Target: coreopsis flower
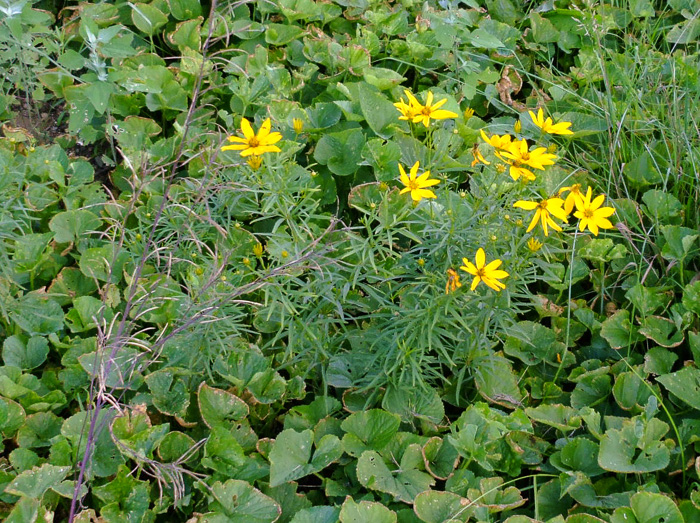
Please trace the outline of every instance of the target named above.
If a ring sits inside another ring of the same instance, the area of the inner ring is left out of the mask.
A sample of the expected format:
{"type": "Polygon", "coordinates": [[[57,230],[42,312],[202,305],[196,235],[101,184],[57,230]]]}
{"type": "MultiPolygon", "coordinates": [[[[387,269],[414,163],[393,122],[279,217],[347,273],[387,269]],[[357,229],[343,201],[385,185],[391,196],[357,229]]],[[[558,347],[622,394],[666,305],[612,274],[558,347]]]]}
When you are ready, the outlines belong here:
{"type": "Polygon", "coordinates": [[[511,177],[515,180],[522,176],[529,180],[535,180],[534,173],[523,166],[526,166],[541,170],[546,166],[554,164],[555,155],[547,153],[545,148],[540,147],[530,151],[527,140],[517,140],[512,142],[507,150],[501,151],[497,155],[511,166],[510,172],[511,177]]]}
{"type": "Polygon", "coordinates": [[[512,137],[508,134],[502,135],[493,135],[489,138],[483,130],[481,130],[481,136],[484,141],[496,149],[508,150],[511,144],[512,137]]]}
{"type": "Polygon", "coordinates": [[[273,145],[282,139],[282,135],[278,132],[270,132],[271,127],[271,123],[269,118],[264,121],[257,134],[254,131],[246,118],[242,118],[241,123],[241,131],[245,138],[229,136],[228,141],[236,145],[228,145],[221,148],[222,151],[233,150],[239,150],[242,157],[253,155],[258,156],[268,152],[281,152],[280,148],[273,145]]]}
{"type": "Polygon", "coordinates": [[[522,128],[522,124],[520,120],[517,120],[514,124],[513,128],[515,133],[518,134],[521,132],[522,128]]]}
{"type": "Polygon", "coordinates": [[[508,277],[510,275],[505,271],[497,269],[503,264],[499,258],[487,264],[484,249],[480,248],[476,251],[475,264],[472,264],[468,259],[463,258],[464,265],[459,268],[474,276],[471,286],[472,292],[480,281],[494,290],[499,291],[506,286],[498,280],[508,277]]]}
{"type": "Polygon", "coordinates": [[[264,249],[262,244],[260,243],[256,243],[253,247],[253,254],[257,257],[261,257],[264,249]]]}
{"type": "Polygon", "coordinates": [[[299,118],[293,118],[292,121],[294,130],[297,135],[302,133],[303,128],[303,124],[304,126],[303,120],[299,118]]]}
{"type": "Polygon", "coordinates": [[[576,201],[577,212],[573,213],[575,217],[580,219],[579,226],[580,231],[584,231],[586,227],[597,237],[599,229],[610,229],[614,227],[608,219],[615,211],[613,207],[601,207],[605,199],[605,195],[600,195],[591,201],[591,189],[589,186],[586,195],[582,198],[576,201]]]}
{"type": "Polygon", "coordinates": [[[445,289],[445,293],[448,294],[455,291],[462,286],[459,275],[456,271],[451,268],[447,268],[447,273],[448,277],[445,289]]]}
{"type": "Polygon", "coordinates": [[[260,156],[253,156],[255,155],[248,157],[247,163],[251,168],[253,170],[258,170],[262,164],[262,157],[260,156]]]}
{"type": "Polygon", "coordinates": [[[408,100],[407,104],[401,97],[400,101],[393,104],[401,114],[398,120],[404,120],[413,121],[414,117],[423,109],[422,105],[408,90],[404,90],[408,100]]]}
{"type": "Polygon", "coordinates": [[[400,177],[400,181],[406,187],[400,191],[400,195],[410,191],[411,198],[417,203],[424,198],[436,198],[434,192],[426,188],[439,184],[441,180],[433,179],[429,179],[430,171],[426,171],[418,177],[417,172],[420,164],[417,160],[407,175],[403,167],[399,163],[400,177]]]}
{"type": "Polygon", "coordinates": [[[532,237],[528,240],[527,245],[528,249],[534,253],[535,252],[539,251],[543,245],[544,244],[533,237],[532,237]]]}
{"type": "Polygon", "coordinates": [[[540,108],[536,116],[531,110],[529,114],[536,126],[540,128],[544,132],[549,134],[570,135],[574,134],[569,128],[573,123],[564,121],[554,124],[552,119],[548,117],[544,118],[543,110],[540,108]]]}
{"type": "Polygon", "coordinates": [[[415,115],[413,119],[413,123],[423,123],[424,127],[428,127],[431,119],[437,120],[453,118],[458,118],[457,114],[451,111],[441,109],[439,108],[447,102],[447,98],[439,101],[433,104],[433,94],[429,91],[426,97],[426,104],[421,106],[419,111],[415,115]]]}
{"type": "Polygon", "coordinates": [[[569,192],[565,200],[564,209],[567,214],[571,214],[577,200],[584,198],[584,194],[582,193],[582,189],[581,184],[573,184],[572,186],[562,187],[559,191],[560,196],[565,192],[569,192]]]}
{"type": "Polygon", "coordinates": [[[472,108],[467,108],[463,113],[464,119],[468,121],[475,113],[474,109],[472,108]]]}
{"type": "Polygon", "coordinates": [[[536,210],[533,218],[526,231],[530,232],[540,220],[545,236],[548,236],[548,226],[558,231],[563,229],[552,219],[552,215],[566,223],[567,221],[567,215],[562,206],[565,202],[560,198],[549,198],[543,199],[539,202],[519,200],[512,206],[526,210],[536,210]]]}

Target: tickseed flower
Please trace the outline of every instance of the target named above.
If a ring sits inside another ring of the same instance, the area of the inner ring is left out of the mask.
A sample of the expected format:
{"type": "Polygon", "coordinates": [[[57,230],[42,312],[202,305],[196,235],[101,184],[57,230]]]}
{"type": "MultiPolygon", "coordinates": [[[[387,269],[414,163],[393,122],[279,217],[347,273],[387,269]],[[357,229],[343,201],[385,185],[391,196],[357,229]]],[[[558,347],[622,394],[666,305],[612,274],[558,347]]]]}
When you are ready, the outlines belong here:
{"type": "Polygon", "coordinates": [[[467,108],[463,113],[464,119],[468,121],[474,114],[475,113],[474,109],[470,107],[471,108],[467,108]]]}
{"type": "Polygon", "coordinates": [[[549,134],[570,135],[575,134],[568,128],[573,124],[565,121],[554,124],[552,119],[548,117],[549,118],[544,119],[543,111],[540,107],[536,116],[532,111],[528,111],[530,116],[537,127],[538,127],[544,132],[549,134]]]}
{"type": "Polygon", "coordinates": [[[435,194],[427,188],[438,184],[441,180],[433,179],[429,179],[430,171],[426,171],[418,177],[417,172],[420,164],[417,160],[410,170],[409,175],[407,175],[403,167],[399,163],[400,177],[400,181],[406,187],[400,191],[400,195],[410,191],[412,199],[417,202],[424,198],[436,198],[435,194]]]}
{"type": "Polygon", "coordinates": [[[476,253],[475,260],[475,265],[465,258],[463,258],[464,265],[459,268],[474,276],[471,286],[472,292],[481,280],[489,287],[497,291],[505,288],[505,284],[497,280],[508,277],[510,275],[505,271],[497,269],[502,264],[502,260],[497,259],[486,265],[486,257],[483,249],[479,248],[476,253]]]}
{"type": "Polygon", "coordinates": [[[604,229],[610,229],[614,227],[608,219],[615,211],[613,207],[601,207],[604,201],[605,196],[601,194],[591,201],[591,189],[589,186],[586,195],[582,198],[576,201],[577,212],[573,213],[575,217],[580,219],[579,226],[580,231],[584,231],[586,227],[597,237],[599,228],[604,229]]]}
{"type": "Polygon", "coordinates": [[[297,135],[301,133],[303,129],[303,124],[304,126],[303,120],[299,118],[293,118],[292,121],[294,130],[297,135]]]}
{"type": "Polygon", "coordinates": [[[416,115],[420,112],[423,107],[413,95],[407,90],[403,90],[408,99],[408,103],[404,102],[403,98],[400,99],[400,101],[393,104],[399,111],[401,115],[398,120],[407,120],[412,121],[416,115]]]}
{"type": "Polygon", "coordinates": [[[257,257],[261,257],[263,253],[263,245],[260,243],[256,243],[253,247],[253,254],[257,257]]]}
{"type": "Polygon", "coordinates": [[[520,120],[517,120],[514,124],[514,132],[516,133],[520,133],[522,128],[522,124],[520,120]]]}
{"type": "Polygon", "coordinates": [[[508,134],[500,136],[501,135],[493,135],[489,138],[483,130],[481,130],[481,136],[484,141],[493,147],[499,149],[508,150],[511,144],[512,137],[508,134]]]}
{"type": "Polygon", "coordinates": [[[419,109],[413,119],[413,123],[420,123],[422,122],[425,127],[428,127],[431,119],[437,120],[453,118],[458,118],[457,114],[451,111],[439,109],[443,104],[447,102],[447,98],[444,99],[433,104],[433,94],[429,91],[426,97],[426,104],[417,108],[419,109]]]}
{"type": "Polygon", "coordinates": [[[229,136],[228,141],[236,144],[234,145],[228,145],[221,148],[222,151],[233,150],[239,150],[242,157],[253,155],[258,156],[268,152],[280,152],[281,150],[274,144],[281,140],[282,136],[279,132],[270,132],[271,127],[271,123],[269,118],[264,121],[257,134],[253,130],[249,122],[246,118],[242,118],[241,123],[241,131],[245,138],[229,136]]]}
{"type": "Polygon", "coordinates": [[[532,237],[528,240],[527,245],[528,249],[534,253],[535,252],[539,251],[543,245],[544,244],[533,237],[532,237]]]}
{"type": "Polygon", "coordinates": [[[459,275],[456,271],[451,268],[447,268],[447,276],[448,276],[446,285],[445,289],[445,293],[448,294],[455,291],[462,286],[459,275]]]}
{"type": "Polygon", "coordinates": [[[531,231],[540,220],[545,236],[548,236],[548,225],[559,232],[563,229],[552,219],[552,215],[566,223],[567,221],[567,215],[562,206],[565,202],[560,198],[543,199],[539,202],[519,200],[512,206],[526,210],[536,210],[535,214],[531,222],[526,231],[526,233],[531,231]]]}
{"type": "Polygon", "coordinates": [[[253,170],[258,170],[262,164],[262,157],[260,156],[253,156],[255,155],[248,157],[247,163],[251,168],[253,170]]]}
{"type": "Polygon", "coordinates": [[[547,153],[545,148],[541,147],[530,151],[526,140],[518,140],[512,142],[508,150],[500,152],[499,155],[503,160],[511,166],[510,171],[510,176],[516,181],[521,175],[528,180],[535,180],[535,175],[528,169],[524,168],[525,165],[540,170],[544,170],[544,166],[553,165],[557,156],[547,153]]]}
{"type": "Polygon", "coordinates": [[[572,186],[566,187],[562,187],[559,191],[560,196],[565,192],[569,192],[565,200],[564,209],[567,215],[571,214],[577,200],[585,198],[582,192],[581,184],[573,184],[572,186]]]}

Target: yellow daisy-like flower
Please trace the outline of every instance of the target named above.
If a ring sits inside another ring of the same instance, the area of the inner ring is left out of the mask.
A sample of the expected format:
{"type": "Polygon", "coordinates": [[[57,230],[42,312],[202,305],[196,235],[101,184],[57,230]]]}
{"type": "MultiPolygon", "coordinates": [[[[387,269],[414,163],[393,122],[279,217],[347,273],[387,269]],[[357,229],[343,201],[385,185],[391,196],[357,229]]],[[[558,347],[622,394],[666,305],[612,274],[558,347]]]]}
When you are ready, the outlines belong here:
{"type": "Polygon", "coordinates": [[[504,135],[493,135],[489,138],[483,130],[481,130],[481,136],[484,141],[496,149],[501,149],[506,150],[510,149],[512,137],[508,134],[504,135]]]}
{"type": "Polygon", "coordinates": [[[526,140],[516,140],[510,144],[510,147],[506,151],[497,152],[497,155],[510,166],[510,175],[515,181],[521,176],[531,181],[535,179],[535,174],[524,166],[526,166],[541,170],[544,170],[544,166],[553,165],[555,157],[557,156],[547,153],[545,148],[540,147],[530,151],[526,140]]]}
{"type": "Polygon", "coordinates": [[[560,196],[565,192],[569,192],[565,200],[564,209],[567,215],[571,213],[575,205],[575,202],[579,200],[584,198],[582,190],[581,184],[573,184],[573,186],[563,187],[558,191],[560,196]]]}
{"type": "Polygon", "coordinates": [[[601,207],[605,199],[605,195],[600,195],[591,201],[591,188],[589,186],[586,196],[576,201],[577,212],[573,213],[575,217],[580,219],[579,226],[580,231],[584,231],[586,227],[597,237],[599,229],[609,229],[614,228],[612,224],[607,218],[614,214],[615,209],[611,207],[601,207]]]}
{"type": "Polygon", "coordinates": [[[547,153],[546,148],[540,147],[530,151],[526,140],[519,140],[511,143],[507,151],[501,153],[503,157],[513,160],[517,164],[524,164],[539,170],[544,170],[544,166],[553,165],[557,155],[547,153]]]}
{"type": "Polygon", "coordinates": [[[440,109],[439,108],[447,102],[446,98],[433,104],[433,94],[429,91],[426,97],[426,104],[421,106],[420,109],[413,118],[413,123],[420,123],[422,122],[425,127],[428,127],[431,119],[438,120],[442,119],[457,118],[459,115],[451,111],[440,109]]]}
{"type": "Polygon", "coordinates": [[[464,265],[459,268],[474,276],[471,287],[472,292],[481,280],[486,285],[494,290],[499,291],[506,286],[498,280],[508,277],[510,275],[505,271],[497,269],[503,263],[499,258],[486,265],[486,257],[483,249],[479,248],[476,253],[475,260],[475,265],[465,258],[463,258],[464,265]]]}
{"type": "Polygon", "coordinates": [[[445,293],[448,294],[455,291],[462,286],[459,275],[453,268],[448,268],[447,273],[448,277],[445,289],[445,293]]]}
{"type": "Polygon", "coordinates": [[[271,127],[271,123],[269,118],[264,121],[257,134],[253,130],[249,122],[246,118],[242,118],[241,123],[241,131],[245,138],[229,136],[228,141],[236,144],[221,147],[221,151],[236,150],[240,151],[240,155],[244,157],[252,155],[258,156],[268,152],[280,152],[281,148],[273,145],[282,139],[282,135],[278,132],[270,132],[271,127]]]}
{"type": "Polygon", "coordinates": [[[420,164],[417,160],[410,170],[409,175],[407,175],[403,167],[399,163],[400,177],[400,181],[406,187],[400,191],[400,195],[410,191],[411,198],[417,203],[424,198],[436,198],[435,193],[426,188],[439,184],[441,180],[433,179],[429,179],[430,171],[426,171],[418,177],[417,172],[420,164]]]}
{"type": "Polygon", "coordinates": [[[549,134],[568,135],[574,134],[569,128],[573,123],[564,121],[554,124],[552,119],[548,117],[544,118],[543,110],[540,108],[536,116],[532,111],[528,111],[530,116],[537,127],[538,127],[544,132],[549,134]]]}
{"type": "Polygon", "coordinates": [[[412,121],[417,114],[424,108],[413,95],[407,90],[403,90],[408,99],[408,103],[404,102],[402,97],[400,101],[393,104],[399,111],[401,115],[398,120],[405,120],[412,121]]]}
{"type": "Polygon", "coordinates": [[[545,236],[548,236],[548,225],[559,232],[563,229],[552,219],[552,215],[566,223],[568,219],[565,211],[562,207],[565,201],[560,198],[550,198],[544,199],[539,202],[520,200],[512,206],[526,210],[536,210],[533,218],[526,231],[526,233],[531,231],[540,220],[545,236]]]}

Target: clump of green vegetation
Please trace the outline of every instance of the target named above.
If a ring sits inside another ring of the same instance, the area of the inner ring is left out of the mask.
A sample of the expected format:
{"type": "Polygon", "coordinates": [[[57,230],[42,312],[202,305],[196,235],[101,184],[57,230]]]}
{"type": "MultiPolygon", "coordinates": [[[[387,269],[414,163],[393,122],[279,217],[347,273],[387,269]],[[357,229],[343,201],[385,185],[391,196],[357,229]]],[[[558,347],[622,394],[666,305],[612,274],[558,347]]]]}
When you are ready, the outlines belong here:
{"type": "Polygon", "coordinates": [[[5,522],[65,521],[349,522],[568,521],[696,521],[700,516],[700,347],[699,216],[698,47],[700,6],[692,0],[613,2],[558,0],[537,5],[497,1],[283,0],[233,3],[178,0],[71,2],[0,0],[0,268],[0,502],[5,522]]]}

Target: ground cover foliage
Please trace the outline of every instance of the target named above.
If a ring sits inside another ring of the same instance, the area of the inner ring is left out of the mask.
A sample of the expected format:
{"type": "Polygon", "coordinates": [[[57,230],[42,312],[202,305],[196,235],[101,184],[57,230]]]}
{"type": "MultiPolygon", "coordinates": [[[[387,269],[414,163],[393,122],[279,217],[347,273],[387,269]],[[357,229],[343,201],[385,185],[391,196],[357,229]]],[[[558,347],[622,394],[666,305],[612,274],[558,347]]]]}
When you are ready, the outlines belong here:
{"type": "Polygon", "coordinates": [[[698,48],[700,4],[694,0],[612,2],[483,0],[456,1],[284,0],[247,2],[172,0],[93,2],[0,0],[0,198],[0,330],[3,365],[0,369],[0,512],[5,521],[399,522],[530,521],[690,522],[700,521],[700,356],[698,48]]]}

